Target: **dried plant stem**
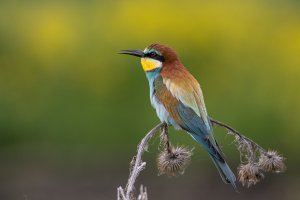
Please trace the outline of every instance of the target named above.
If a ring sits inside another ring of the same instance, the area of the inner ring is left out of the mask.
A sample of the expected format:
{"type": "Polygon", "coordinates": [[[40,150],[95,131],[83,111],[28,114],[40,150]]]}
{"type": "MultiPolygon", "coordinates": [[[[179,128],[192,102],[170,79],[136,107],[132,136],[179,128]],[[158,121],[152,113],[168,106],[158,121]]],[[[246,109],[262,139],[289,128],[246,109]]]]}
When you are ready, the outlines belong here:
{"type": "MultiPolygon", "coordinates": [[[[134,185],[138,176],[143,169],[145,168],[146,164],[147,163],[142,161],[142,156],[147,147],[149,141],[158,131],[167,129],[166,125],[165,123],[161,123],[157,125],[152,129],[146,135],[141,141],[138,146],[137,153],[137,155],[133,157],[133,159],[131,162],[130,173],[128,181],[125,190],[120,186],[117,191],[118,191],[118,199],[123,200],[129,200],[133,199],[133,195],[134,185]]],[[[141,186],[143,188],[139,189],[144,192],[140,195],[139,199],[144,200],[148,199],[147,198],[147,193],[146,195],[147,190],[141,186]]]]}
{"type": "Polygon", "coordinates": [[[167,124],[163,124],[165,125],[161,128],[161,133],[160,138],[161,136],[160,142],[161,140],[160,145],[161,146],[166,149],[168,153],[171,153],[171,144],[169,138],[169,133],[167,124]]]}
{"type": "MultiPolygon", "coordinates": [[[[181,146],[177,147],[172,146],[169,140],[168,127],[166,123],[160,123],[146,134],[137,147],[137,155],[133,157],[129,167],[130,171],[129,177],[125,188],[124,190],[121,186],[117,188],[118,200],[148,200],[147,188],[142,185],[140,187],[140,192],[137,198],[133,194],[135,182],[141,171],[145,169],[146,163],[142,161],[142,155],[147,149],[149,140],[158,132],[160,132],[160,143],[159,148],[160,152],[158,155],[157,162],[159,174],[165,174],[169,176],[174,176],[185,173],[183,172],[191,160],[192,152],[193,151],[181,146]]],[[[235,142],[240,153],[241,163],[238,168],[238,180],[244,185],[251,186],[263,179],[264,175],[262,172],[269,172],[278,173],[283,172],[286,168],[284,162],[285,158],[273,150],[266,150],[252,140],[243,135],[233,128],[226,124],[217,120],[210,118],[210,122],[214,125],[216,125],[226,129],[228,134],[235,136],[235,142]]]]}
{"type": "Polygon", "coordinates": [[[233,128],[226,124],[217,120],[210,118],[211,123],[217,125],[226,129],[229,133],[230,134],[234,134],[245,141],[249,142],[248,143],[248,148],[254,149],[252,148],[257,148],[259,149],[261,153],[265,153],[266,151],[266,150],[250,139],[243,135],[233,128]]]}

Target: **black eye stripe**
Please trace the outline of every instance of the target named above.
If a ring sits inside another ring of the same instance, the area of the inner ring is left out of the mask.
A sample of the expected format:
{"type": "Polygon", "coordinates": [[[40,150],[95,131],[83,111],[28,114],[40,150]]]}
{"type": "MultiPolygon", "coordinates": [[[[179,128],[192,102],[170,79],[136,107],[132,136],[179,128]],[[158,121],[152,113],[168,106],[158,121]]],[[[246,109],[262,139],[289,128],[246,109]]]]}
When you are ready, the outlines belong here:
{"type": "Polygon", "coordinates": [[[159,55],[155,52],[150,52],[146,54],[145,53],[145,57],[148,57],[159,61],[164,62],[165,60],[163,56],[159,55]]]}

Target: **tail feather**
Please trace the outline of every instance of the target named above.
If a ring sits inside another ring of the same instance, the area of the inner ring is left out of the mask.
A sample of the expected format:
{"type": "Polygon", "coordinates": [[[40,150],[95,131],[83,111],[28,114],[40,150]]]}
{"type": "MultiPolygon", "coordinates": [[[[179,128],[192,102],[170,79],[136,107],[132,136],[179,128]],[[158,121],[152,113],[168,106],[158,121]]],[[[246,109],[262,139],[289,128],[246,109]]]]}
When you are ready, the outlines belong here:
{"type": "Polygon", "coordinates": [[[230,183],[236,192],[238,192],[238,190],[235,184],[236,178],[234,174],[230,168],[224,160],[216,159],[216,157],[210,154],[209,154],[216,167],[217,168],[222,179],[226,184],[230,183]]]}
{"type": "Polygon", "coordinates": [[[215,142],[216,145],[213,144],[210,140],[206,140],[199,136],[195,134],[191,134],[192,137],[198,142],[206,149],[208,153],[215,165],[219,172],[222,179],[225,183],[230,183],[235,190],[237,192],[238,192],[237,188],[235,184],[236,178],[234,174],[230,168],[227,164],[223,157],[223,154],[216,141],[215,142]]]}

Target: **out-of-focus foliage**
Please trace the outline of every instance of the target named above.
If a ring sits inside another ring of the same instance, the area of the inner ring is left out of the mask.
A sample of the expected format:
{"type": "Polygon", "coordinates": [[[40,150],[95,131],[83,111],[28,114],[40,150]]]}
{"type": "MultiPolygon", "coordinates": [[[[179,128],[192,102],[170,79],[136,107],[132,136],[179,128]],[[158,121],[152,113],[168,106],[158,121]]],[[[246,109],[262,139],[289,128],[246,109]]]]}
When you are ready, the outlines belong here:
{"type": "MultiPolygon", "coordinates": [[[[1,161],[0,168],[2,172],[14,165],[14,170],[8,170],[1,184],[8,191],[0,191],[8,200],[13,195],[26,194],[26,180],[35,185],[35,181],[17,173],[18,169],[25,169],[24,174],[30,174],[32,163],[53,162],[48,169],[56,169],[58,174],[75,164],[81,173],[103,167],[116,169],[109,171],[112,177],[118,171],[121,177],[112,183],[102,198],[111,199],[114,195],[116,186],[124,183],[127,175],[127,164],[139,140],[143,134],[158,122],[155,111],[150,107],[148,85],[137,58],[128,57],[115,53],[121,49],[142,49],[150,43],[157,42],[168,44],[178,52],[182,61],[200,82],[204,93],[208,111],[211,116],[231,125],[266,148],[276,149],[287,157],[287,168],[292,172],[286,176],[286,181],[292,180],[288,193],[294,197],[298,191],[292,189],[296,179],[288,179],[295,175],[300,162],[299,155],[300,125],[298,121],[300,110],[300,6],[298,1],[277,1],[265,0],[243,1],[110,1],[15,1],[0,2],[0,155],[1,161]],[[89,167],[80,163],[88,163],[89,167]]],[[[171,137],[174,142],[197,147],[201,162],[195,161],[194,168],[210,163],[201,149],[186,135],[173,131],[171,137]]],[[[228,148],[228,142],[220,142],[231,159],[238,162],[238,158],[233,149],[228,148]]],[[[216,130],[220,141],[229,139],[216,130]]],[[[38,167],[43,175],[44,168],[38,167]]]]}

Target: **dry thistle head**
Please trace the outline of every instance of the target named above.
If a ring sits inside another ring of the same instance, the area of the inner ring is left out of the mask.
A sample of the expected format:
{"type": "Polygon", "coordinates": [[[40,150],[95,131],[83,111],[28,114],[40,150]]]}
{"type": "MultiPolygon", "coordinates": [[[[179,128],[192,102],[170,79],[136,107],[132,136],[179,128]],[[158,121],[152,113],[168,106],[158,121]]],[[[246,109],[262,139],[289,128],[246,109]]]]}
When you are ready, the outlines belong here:
{"type": "Polygon", "coordinates": [[[241,164],[238,168],[238,180],[242,183],[243,187],[245,185],[247,185],[248,188],[249,187],[256,184],[258,182],[264,178],[264,177],[263,173],[261,173],[257,164],[249,162],[250,163],[244,164],[246,165],[241,164]]]}
{"type": "Polygon", "coordinates": [[[182,147],[175,147],[171,146],[169,151],[166,149],[160,152],[157,158],[157,164],[159,175],[165,174],[168,176],[174,176],[185,173],[184,172],[184,171],[190,162],[192,154],[192,150],[182,147]]]}
{"type": "Polygon", "coordinates": [[[263,153],[262,153],[259,159],[259,163],[258,163],[260,168],[264,171],[269,172],[279,173],[283,172],[286,168],[286,167],[283,161],[284,161],[284,158],[275,151],[271,150],[267,151],[269,152],[263,153]]]}

